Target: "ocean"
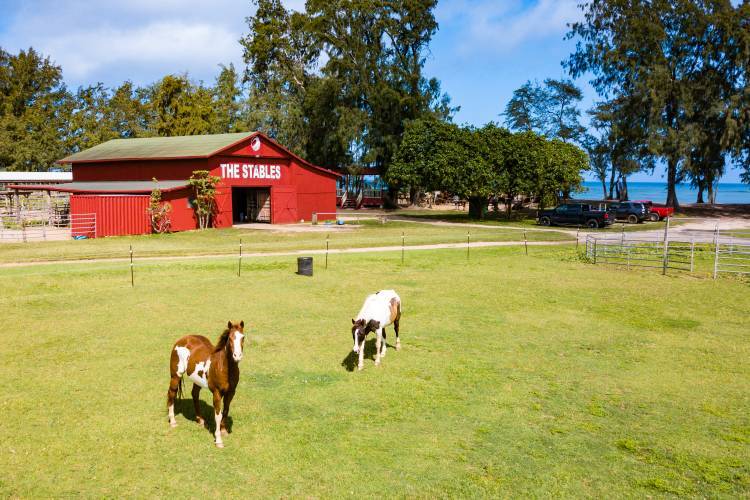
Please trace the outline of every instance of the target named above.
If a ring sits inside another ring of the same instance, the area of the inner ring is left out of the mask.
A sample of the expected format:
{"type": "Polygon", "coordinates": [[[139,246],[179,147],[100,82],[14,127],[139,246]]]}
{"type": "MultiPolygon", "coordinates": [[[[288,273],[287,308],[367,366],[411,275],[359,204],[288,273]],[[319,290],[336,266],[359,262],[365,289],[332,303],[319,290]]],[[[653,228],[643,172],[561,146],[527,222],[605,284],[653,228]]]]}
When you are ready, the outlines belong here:
{"type": "MultiPolygon", "coordinates": [[[[628,192],[630,200],[650,200],[656,203],[665,203],[667,186],[666,182],[628,182],[628,192]]],[[[716,198],[716,204],[750,204],[750,185],[739,183],[719,183],[716,198]]],[[[572,197],[580,199],[601,199],[603,194],[601,183],[594,181],[584,181],[583,185],[586,191],[582,193],[577,193],[572,197]]],[[[680,204],[696,203],[697,191],[688,184],[683,183],[676,186],[677,198],[680,204]]],[[[707,200],[707,194],[704,190],[704,200],[707,200]]]]}

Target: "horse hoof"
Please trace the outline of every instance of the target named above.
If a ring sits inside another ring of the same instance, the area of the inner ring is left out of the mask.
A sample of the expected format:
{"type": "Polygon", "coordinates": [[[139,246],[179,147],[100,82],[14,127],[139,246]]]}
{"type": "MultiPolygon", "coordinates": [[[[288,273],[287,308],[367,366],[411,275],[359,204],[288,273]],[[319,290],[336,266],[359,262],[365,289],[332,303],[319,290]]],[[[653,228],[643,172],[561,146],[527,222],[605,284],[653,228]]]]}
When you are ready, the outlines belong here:
{"type": "Polygon", "coordinates": [[[401,348],[400,344],[397,344],[396,346],[396,350],[399,351],[401,350],[401,348]]]}
{"type": "Polygon", "coordinates": [[[177,427],[177,423],[175,422],[170,422],[170,427],[173,428],[177,427]]]}
{"type": "Polygon", "coordinates": [[[362,366],[364,365],[359,365],[358,367],[358,371],[362,371],[364,367],[362,366]]]}
{"type": "Polygon", "coordinates": [[[224,444],[220,442],[216,443],[215,442],[215,446],[218,448],[224,448],[224,444]]]}
{"type": "Polygon", "coordinates": [[[196,419],[196,423],[201,426],[205,426],[205,422],[204,419],[203,419],[199,417],[199,418],[196,419]]]}

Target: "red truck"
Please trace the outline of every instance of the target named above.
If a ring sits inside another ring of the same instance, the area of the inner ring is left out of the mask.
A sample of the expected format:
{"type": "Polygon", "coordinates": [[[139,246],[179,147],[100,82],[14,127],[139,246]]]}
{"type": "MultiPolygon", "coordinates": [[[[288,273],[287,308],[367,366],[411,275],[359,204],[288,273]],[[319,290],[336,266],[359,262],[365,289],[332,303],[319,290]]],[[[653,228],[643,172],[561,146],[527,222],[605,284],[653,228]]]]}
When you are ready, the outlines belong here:
{"type": "Polygon", "coordinates": [[[649,220],[654,221],[659,221],[667,217],[671,217],[674,213],[674,209],[661,204],[655,204],[649,200],[637,200],[637,202],[644,204],[649,211],[649,220]]]}

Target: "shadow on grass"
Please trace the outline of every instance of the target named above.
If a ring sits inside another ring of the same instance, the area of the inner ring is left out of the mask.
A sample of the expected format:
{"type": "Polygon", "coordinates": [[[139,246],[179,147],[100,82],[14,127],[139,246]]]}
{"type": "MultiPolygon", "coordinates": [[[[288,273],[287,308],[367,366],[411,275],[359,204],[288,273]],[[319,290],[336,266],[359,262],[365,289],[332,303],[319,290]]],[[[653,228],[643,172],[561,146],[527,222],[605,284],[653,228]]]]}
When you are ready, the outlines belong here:
{"type": "MultiPolygon", "coordinates": [[[[358,362],[358,354],[355,354],[351,349],[340,364],[348,371],[352,372],[356,369],[358,362]]],[[[364,358],[366,359],[375,360],[376,347],[375,349],[376,339],[374,338],[365,341],[365,349],[364,358]]],[[[395,346],[386,342],[386,348],[391,348],[395,350],[395,346]]]]}
{"type": "MultiPolygon", "coordinates": [[[[190,422],[197,425],[197,421],[192,398],[175,398],[175,417],[181,415],[190,422]]],[[[201,416],[205,423],[203,427],[213,435],[216,429],[213,404],[212,406],[202,399],[199,402],[201,416]]],[[[231,434],[232,430],[233,420],[231,414],[224,421],[227,432],[231,434]]]]}

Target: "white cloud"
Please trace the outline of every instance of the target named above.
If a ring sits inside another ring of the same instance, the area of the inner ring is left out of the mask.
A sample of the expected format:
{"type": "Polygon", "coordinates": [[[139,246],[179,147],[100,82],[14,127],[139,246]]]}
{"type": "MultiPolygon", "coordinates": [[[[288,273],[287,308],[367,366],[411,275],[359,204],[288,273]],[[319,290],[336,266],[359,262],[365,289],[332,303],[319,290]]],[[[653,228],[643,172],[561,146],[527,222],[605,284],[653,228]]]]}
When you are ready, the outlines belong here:
{"type": "Polygon", "coordinates": [[[449,28],[453,26],[459,31],[456,38],[461,40],[457,48],[459,52],[474,51],[487,51],[506,52],[528,42],[553,37],[562,38],[568,30],[567,25],[580,19],[582,15],[577,6],[580,0],[536,0],[532,2],[517,0],[498,1],[494,0],[466,0],[447,3],[438,8],[437,17],[442,27],[449,28]]]}
{"type": "MultiPolygon", "coordinates": [[[[242,67],[242,49],[238,41],[248,31],[244,19],[254,11],[251,1],[223,0],[202,1],[198,0],[110,0],[95,2],[83,0],[31,0],[18,3],[17,11],[1,13],[6,17],[0,36],[0,47],[13,52],[32,46],[62,66],[65,79],[73,87],[99,81],[113,87],[128,78],[139,84],[149,83],[169,73],[188,72],[192,78],[207,81],[213,80],[218,71],[218,65],[231,63],[242,67]]],[[[290,0],[285,2],[291,9],[304,9],[304,0],[290,0]]]]}

